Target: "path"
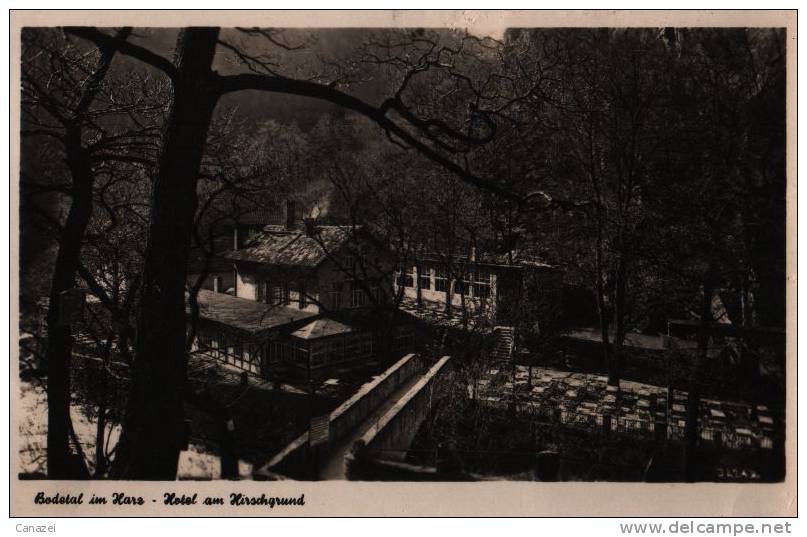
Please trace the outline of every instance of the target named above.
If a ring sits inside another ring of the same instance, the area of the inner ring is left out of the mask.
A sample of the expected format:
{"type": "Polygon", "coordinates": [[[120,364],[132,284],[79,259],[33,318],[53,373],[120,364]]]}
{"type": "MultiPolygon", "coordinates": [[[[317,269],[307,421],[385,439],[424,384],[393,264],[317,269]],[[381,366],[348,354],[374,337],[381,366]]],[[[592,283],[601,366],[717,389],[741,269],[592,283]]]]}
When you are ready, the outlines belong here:
{"type": "Polygon", "coordinates": [[[347,480],[345,458],[355,442],[361,438],[389,409],[421,379],[421,375],[417,374],[402,385],[394,392],[364,420],[345,438],[331,448],[327,460],[322,463],[319,474],[320,480],[347,480]]]}

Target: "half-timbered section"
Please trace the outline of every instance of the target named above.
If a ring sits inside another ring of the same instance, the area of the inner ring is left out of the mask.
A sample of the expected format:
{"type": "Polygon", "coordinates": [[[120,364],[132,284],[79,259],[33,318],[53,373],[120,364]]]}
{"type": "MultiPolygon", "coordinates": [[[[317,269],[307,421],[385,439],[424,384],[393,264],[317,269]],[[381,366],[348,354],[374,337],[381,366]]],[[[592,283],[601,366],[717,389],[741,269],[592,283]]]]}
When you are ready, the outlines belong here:
{"type": "Polygon", "coordinates": [[[193,346],[193,352],[216,359],[241,369],[257,374],[267,376],[270,368],[280,358],[270,352],[271,347],[270,343],[282,339],[314,318],[316,314],[282,306],[273,306],[203,289],[199,291],[198,298],[199,313],[195,327],[196,336],[193,346]]]}
{"type": "Polygon", "coordinates": [[[310,219],[303,220],[302,225],[289,215],[284,225],[268,225],[242,243],[234,241],[234,248],[221,256],[232,266],[233,296],[206,290],[201,292],[196,346],[200,352],[248,371],[266,376],[279,366],[311,370],[368,362],[395,353],[406,352],[413,343],[412,319],[395,311],[392,289],[394,264],[385,248],[361,227],[321,225],[310,219]]]}

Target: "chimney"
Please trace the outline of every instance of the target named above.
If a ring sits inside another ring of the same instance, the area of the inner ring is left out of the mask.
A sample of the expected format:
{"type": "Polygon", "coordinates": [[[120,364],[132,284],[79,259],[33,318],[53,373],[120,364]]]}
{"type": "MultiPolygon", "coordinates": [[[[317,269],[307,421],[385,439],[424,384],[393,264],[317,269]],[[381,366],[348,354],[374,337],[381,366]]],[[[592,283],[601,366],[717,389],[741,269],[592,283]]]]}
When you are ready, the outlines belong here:
{"type": "Polygon", "coordinates": [[[293,200],[286,200],[285,219],[285,229],[290,231],[294,229],[296,224],[295,203],[293,200]]]}
{"type": "Polygon", "coordinates": [[[316,232],[316,219],[308,217],[303,219],[304,224],[305,234],[310,237],[314,236],[316,232]]]}

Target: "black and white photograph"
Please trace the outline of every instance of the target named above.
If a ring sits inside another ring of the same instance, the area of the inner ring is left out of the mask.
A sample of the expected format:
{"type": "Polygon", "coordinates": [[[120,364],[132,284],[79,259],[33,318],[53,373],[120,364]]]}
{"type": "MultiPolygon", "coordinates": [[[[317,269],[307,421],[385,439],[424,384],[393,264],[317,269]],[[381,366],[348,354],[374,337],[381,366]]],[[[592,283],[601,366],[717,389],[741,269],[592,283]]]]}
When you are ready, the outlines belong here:
{"type": "Polygon", "coordinates": [[[795,156],[790,153],[795,12],[735,13],[730,24],[662,24],[618,24],[592,15],[580,26],[542,23],[541,12],[486,28],[457,24],[399,22],[375,26],[358,12],[339,12],[332,26],[277,23],[282,12],[241,13],[238,24],[174,13],[167,27],[158,11],[129,25],[122,12],[103,25],[78,15],[22,18],[12,55],[11,101],[17,110],[12,216],[16,213],[12,284],[11,473],[13,506],[92,510],[91,501],[153,506],[206,503],[217,489],[227,506],[271,504],[278,515],[312,503],[320,482],[385,484],[384,491],[475,484],[461,494],[518,481],[519,491],[550,491],[559,484],[675,484],[681,494],[700,483],[747,487],[748,504],[768,494],[762,484],[795,486],[795,338],[794,208],[795,156]],[[134,486],[160,483],[205,488],[205,494],[139,494],[134,486]]]}

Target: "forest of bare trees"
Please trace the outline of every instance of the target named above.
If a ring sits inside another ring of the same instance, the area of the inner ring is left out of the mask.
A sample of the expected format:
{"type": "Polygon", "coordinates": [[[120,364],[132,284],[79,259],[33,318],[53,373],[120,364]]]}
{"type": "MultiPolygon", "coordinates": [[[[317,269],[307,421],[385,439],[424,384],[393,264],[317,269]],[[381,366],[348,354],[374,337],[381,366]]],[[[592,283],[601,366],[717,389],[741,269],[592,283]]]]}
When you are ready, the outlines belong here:
{"type": "MultiPolygon", "coordinates": [[[[206,273],[189,285],[188,260],[194,251],[213,256],[213,231],[221,220],[239,220],[239,198],[276,208],[290,193],[307,189],[318,192],[324,221],[368,225],[404,267],[428,253],[450,260],[470,252],[541,258],[564,271],[564,282],[588,296],[586,315],[597,324],[610,385],[619,386],[626,357],[623,346],[629,332],[660,333],[667,319],[690,319],[699,322],[699,346],[704,358],[718,292],[734,325],[783,328],[785,316],[785,34],[779,29],[510,29],[500,40],[447,30],[343,30],[344,50],[330,55],[316,31],[245,28],[187,28],[176,30],[74,27],[24,30],[22,34],[21,229],[21,305],[23,323],[31,324],[42,298],[48,304],[40,374],[46,381],[48,403],[47,474],[54,479],[90,477],[84,456],[75,457],[70,412],[75,347],[67,312],[59,311],[66,292],[79,287],[98,300],[100,315],[90,320],[100,365],[92,398],[98,429],[93,478],[173,480],[184,439],[190,342],[188,317],[206,273]],[[315,117],[272,116],[280,107],[304,108],[325,103],[315,117]],[[115,446],[105,435],[111,420],[123,428],[115,446]]],[[[698,376],[697,362],[685,375],[698,376]]]]}

